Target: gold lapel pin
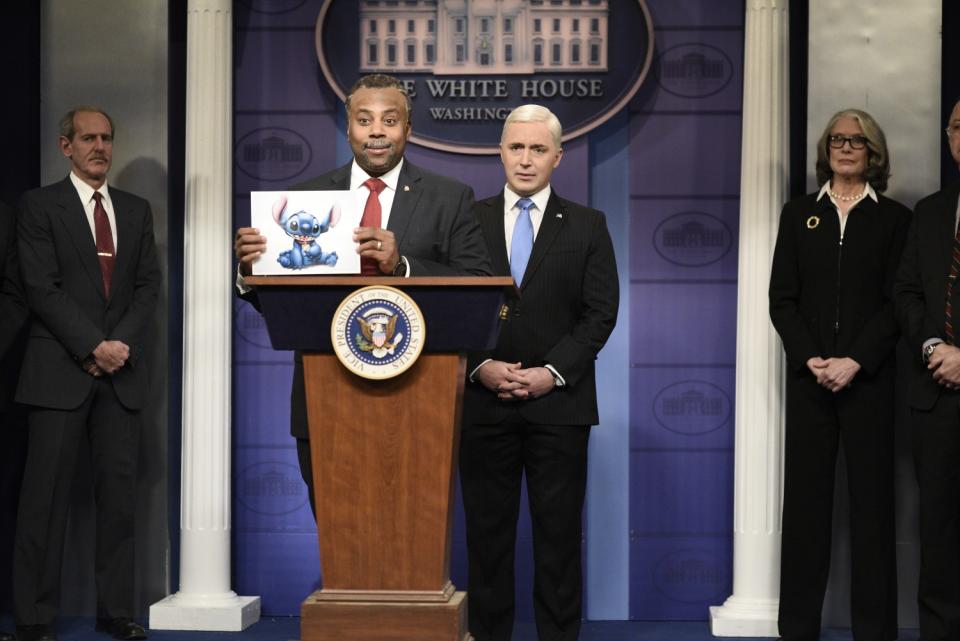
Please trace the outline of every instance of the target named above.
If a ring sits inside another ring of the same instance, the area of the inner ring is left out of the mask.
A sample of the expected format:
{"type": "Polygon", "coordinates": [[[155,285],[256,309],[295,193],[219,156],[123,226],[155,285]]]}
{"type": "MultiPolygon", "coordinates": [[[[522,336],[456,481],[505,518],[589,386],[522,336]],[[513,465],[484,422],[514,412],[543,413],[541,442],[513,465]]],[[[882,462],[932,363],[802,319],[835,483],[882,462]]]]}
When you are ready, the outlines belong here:
{"type": "Polygon", "coordinates": [[[811,215],[806,221],[806,227],[812,230],[819,226],[820,222],[820,218],[816,215],[811,215]]]}

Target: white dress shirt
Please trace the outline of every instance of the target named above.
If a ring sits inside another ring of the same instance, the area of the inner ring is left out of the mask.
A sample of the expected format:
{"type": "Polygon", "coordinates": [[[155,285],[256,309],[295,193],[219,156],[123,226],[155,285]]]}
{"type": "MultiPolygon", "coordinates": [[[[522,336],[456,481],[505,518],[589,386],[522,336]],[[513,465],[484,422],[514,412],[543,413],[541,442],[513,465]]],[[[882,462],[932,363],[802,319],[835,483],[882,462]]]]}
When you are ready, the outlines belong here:
{"type": "Polygon", "coordinates": [[[78,194],[84,209],[94,242],[96,245],[96,227],[94,217],[95,202],[94,197],[95,190],[102,195],[101,201],[107,216],[110,225],[115,255],[118,248],[117,230],[115,215],[106,180],[100,188],[96,190],[71,171],[70,178],[78,194]]]}
{"type": "MultiPolygon", "coordinates": [[[[506,248],[508,259],[511,255],[511,248],[513,232],[520,212],[516,202],[523,198],[511,190],[509,186],[504,186],[504,228],[506,243],[506,248]]],[[[529,211],[533,227],[533,237],[535,241],[541,225],[545,208],[551,194],[551,188],[549,184],[541,190],[528,198],[533,201],[534,205],[529,211]]]]}
{"type": "MultiPolygon", "coordinates": [[[[820,190],[816,199],[818,203],[824,196],[828,196],[837,213],[840,226],[840,236],[842,241],[845,230],[845,226],[848,218],[849,210],[846,215],[842,213],[838,201],[829,193],[832,190],[831,181],[827,181],[820,190]]],[[[874,202],[878,202],[878,197],[875,191],[869,183],[866,183],[861,197],[858,201],[868,197],[872,199],[874,202]]]]}

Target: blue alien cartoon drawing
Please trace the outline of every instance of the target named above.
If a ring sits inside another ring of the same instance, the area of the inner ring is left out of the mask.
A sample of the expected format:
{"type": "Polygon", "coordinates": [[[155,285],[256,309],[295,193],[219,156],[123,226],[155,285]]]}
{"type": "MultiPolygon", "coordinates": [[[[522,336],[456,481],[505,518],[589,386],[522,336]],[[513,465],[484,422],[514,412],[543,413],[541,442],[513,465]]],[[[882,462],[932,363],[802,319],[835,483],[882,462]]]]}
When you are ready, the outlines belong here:
{"type": "Polygon", "coordinates": [[[282,196],[274,203],[272,211],[274,220],[283,228],[287,235],[293,238],[293,248],[280,253],[277,259],[281,266],[288,269],[299,269],[315,265],[335,266],[338,260],[336,252],[324,253],[317,241],[319,236],[338,224],[341,214],[340,209],[336,204],[323,216],[319,218],[302,210],[294,213],[287,213],[287,198],[282,196]]]}

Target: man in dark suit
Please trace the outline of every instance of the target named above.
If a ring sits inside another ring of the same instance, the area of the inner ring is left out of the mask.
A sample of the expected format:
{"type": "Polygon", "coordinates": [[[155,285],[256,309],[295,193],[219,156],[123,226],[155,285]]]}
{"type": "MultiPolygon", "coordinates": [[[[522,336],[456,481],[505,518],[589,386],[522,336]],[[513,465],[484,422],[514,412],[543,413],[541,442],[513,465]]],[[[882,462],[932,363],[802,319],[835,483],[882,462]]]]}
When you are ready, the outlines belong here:
{"type": "MultiPolygon", "coordinates": [[[[4,554],[0,566],[0,577],[9,577],[13,535],[12,527],[16,520],[16,509],[25,449],[25,409],[12,401],[18,378],[28,313],[21,288],[16,247],[16,220],[12,209],[0,202],[0,427],[0,523],[4,524],[0,536],[0,554],[4,554]]],[[[13,641],[14,636],[0,630],[0,641],[13,641]]],[[[7,595],[4,589],[0,594],[7,595]]]]}
{"type": "MultiPolygon", "coordinates": [[[[421,169],[403,158],[406,143],[411,133],[411,104],[403,85],[391,76],[376,74],[360,78],[347,95],[348,139],[354,154],[353,162],[296,186],[292,190],[347,190],[352,192],[364,214],[353,235],[364,274],[404,276],[490,275],[491,269],[483,239],[472,212],[474,196],[471,188],[459,182],[421,169]]],[[[297,440],[297,450],[302,475],[310,495],[310,506],[314,507],[309,440],[302,362],[298,352],[295,357],[291,406],[291,433],[297,440]]],[[[266,240],[256,228],[241,228],[236,232],[235,251],[239,263],[238,288],[242,296],[257,306],[256,294],[244,285],[242,277],[251,273],[252,265],[266,249],[266,240]]]]}
{"type": "MultiPolygon", "coordinates": [[[[913,424],[912,439],[919,494],[921,561],[918,594],[920,636],[925,641],[960,640],[960,460],[960,349],[957,338],[960,331],[960,283],[960,235],[957,224],[960,213],[960,183],[921,199],[916,207],[894,290],[897,313],[913,359],[909,396],[913,424]]],[[[960,101],[956,102],[948,122],[947,139],[954,160],[960,165],[960,101]]]]}
{"type": "Polygon", "coordinates": [[[15,400],[29,407],[29,444],[18,515],[14,565],[15,614],[18,638],[24,641],[56,639],[53,624],[58,609],[62,553],[77,454],[84,439],[89,443],[96,498],[96,546],[97,628],[119,639],[145,639],[145,631],[134,622],[134,523],[140,411],[149,401],[145,344],[162,278],[157,263],[151,211],[146,200],[106,185],[113,147],[113,121],[101,109],[80,106],[67,113],[60,124],[59,148],[72,165],[70,175],[62,181],[24,194],[18,216],[19,253],[24,288],[33,317],[15,400]]]}
{"type": "Polygon", "coordinates": [[[527,104],[514,110],[505,121],[500,147],[507,183],[502,193],[477,203],[475,210],[497,275],[513,275],[521,296],[509,302],[509,312],[492,353],[470,355],[470,380],[465,390],[460,469],[466,519],[469,572],[469,630],[477,641],[507,641],[511,638],[514,610],[514,553],[522,474],[526,475],[532,517],[535,571],[533,607],[540,641],[572,641],[578,637],[581,615],[581,516],[586,484],[587,448],[590,426],[598,423],[594,362],[616,323],[619,296],[618,277],[612,244],[603,213],[561,198],[551,187],[550,176],[562,158],[560,122],[547,108],[527,104]]]}

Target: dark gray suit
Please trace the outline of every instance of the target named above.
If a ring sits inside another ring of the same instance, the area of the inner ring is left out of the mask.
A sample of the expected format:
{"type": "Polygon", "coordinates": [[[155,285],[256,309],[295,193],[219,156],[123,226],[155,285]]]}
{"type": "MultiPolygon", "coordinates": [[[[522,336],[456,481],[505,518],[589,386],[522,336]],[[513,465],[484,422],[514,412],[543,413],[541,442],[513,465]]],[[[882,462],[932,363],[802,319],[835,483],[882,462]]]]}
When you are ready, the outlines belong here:
{"type": "Polygon", "coordinates": [[[110,294],[106,297],[95,244],[78,192],[68,179],[27,193],[22,200],[18,220],[20,260],[27,301],[33,315],[16,400],[30,406],[29,450],[19,509],[14,566],[15,614],[18,625],[51,624],[59,606],[59,578],[65,530],[78,448],[82,439],[89,439],[97,507],[96,580],[99,618],[133,617],[134,517],[140,409],[147,403],[149,390],[144,352],[160,284],[150,207],[144,199],[110,187],[109,192],[116,218],[117,249],[110,294]],[[115,374],[97,379],[83,370],[82,363],[103,340],[121,340],[131,348],[128,362],[115,374]]]}
{"type": "MultiPolygon", "coordinates": [[[[514,609],[514,556],[521,476],[526,474],[533,528],[535,567],[534,607],[539,639],[572,641],[578,637],[581,614],[581,516],[585,490],[589,427],[598,422],[594,361],[615,326],[620,291],[613,247],[603,213],[563,199],[551,192],[520,288],[520,298],[509,301],[510,317],[502,324],[496,347],[491,352],[470,354],[469,373],[487,358],[534,367],[550,364],[564,378],[566,385],[532,401],[504,402],[479,383],[468,383],[465,389],[460,469],[466,518],[469,564],[470,632],[479,641],[503,641],[510,638],[514,609]]],[[[478,202],[475,209],[497,275],[511,275],[504,232],[504,194],[478,202]]]]}
{"type": "MultiPolygon", "coordinates": [[[[912,419],[913,452],[918,483],[921,557],[918,597],[920,634],[923,639],[960,639],[960,475],[960,391],[947,389],[935,381],[922,362],[922,343],[931,338],[945,339],[945,314],[946,292],[956,225],[956,215],[960,188],[958,184],[922,199],[916,206],[894,290],[897,315],[909,347],[911,372],[909,394],[912,419]]],[[[960,310],[960,287],[954,285],[953,310],[960,310]]]]}
{"type": "MultiPolygon", "coordinates": [[[[401,168],[397,188],[389,215],[387,229],[395,234],[399,253],[409,260],[411,276],[486,276],[492,273],[483,238],[472,211],[474,196],[472,189],[463,183],[426,171],[405,160],[401,168]]],[[[302,361],[299,352],[294,357],[294,371],[291,398],[291,435],[298,439],[298,453],[302,475],[310,491],[312,507],[312,476],[308,440],[308,427],[302,361]]],[[[292,187],[296,191],[350,190],[351,163],[292,187]]],[[[243,297],[257,307],[256,293],[252,292],[243,297]]]]}

